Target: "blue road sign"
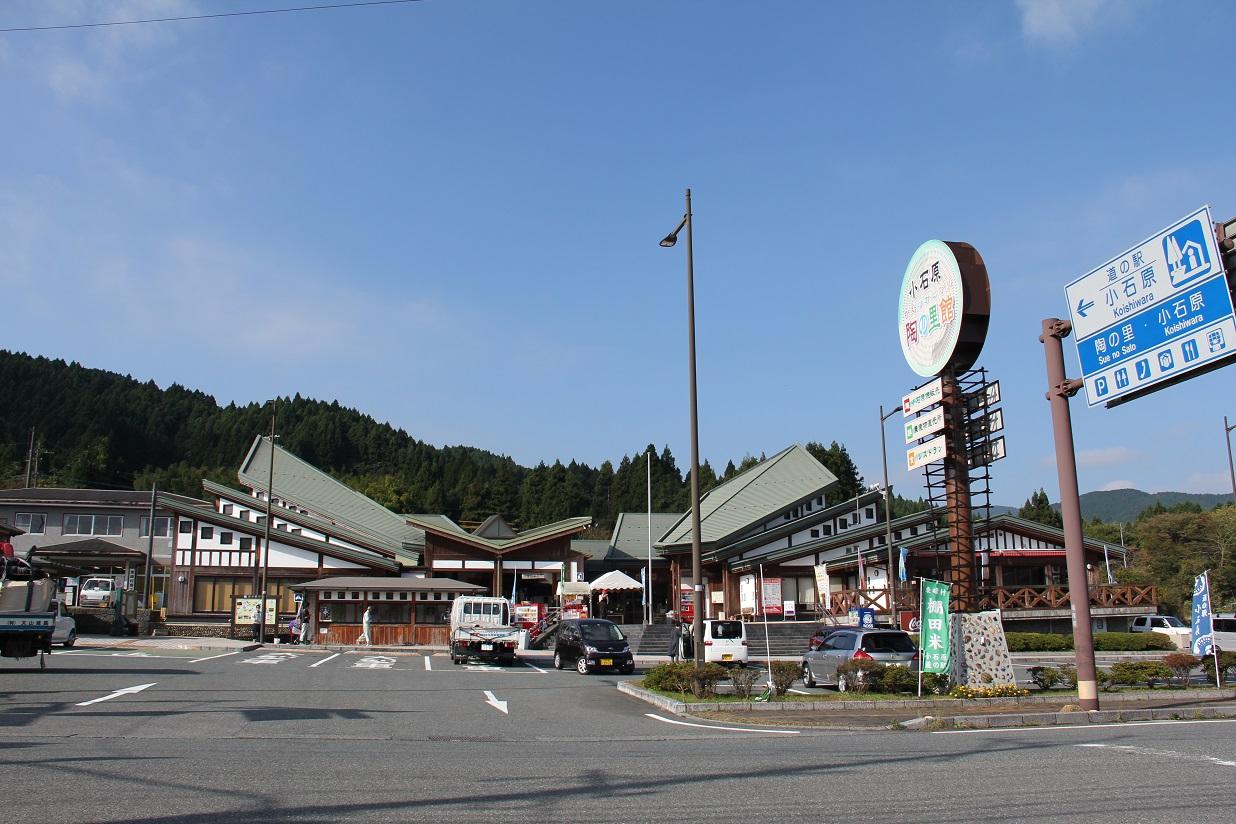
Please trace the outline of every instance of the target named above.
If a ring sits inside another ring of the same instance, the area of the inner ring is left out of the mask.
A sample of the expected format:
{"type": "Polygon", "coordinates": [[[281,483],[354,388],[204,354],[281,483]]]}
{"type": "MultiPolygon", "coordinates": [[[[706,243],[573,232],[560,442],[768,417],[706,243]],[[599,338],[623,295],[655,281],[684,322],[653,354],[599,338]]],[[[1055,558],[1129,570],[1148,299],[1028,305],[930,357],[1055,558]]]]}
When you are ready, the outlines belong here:
{"type": "Polygon", "coordinates": [[[1209,206],[1205,206],[1066,286],[1066,294],[1090,407],[1102,404],[1236,353],[1236,315],[1216,243],[1209,206]]]}

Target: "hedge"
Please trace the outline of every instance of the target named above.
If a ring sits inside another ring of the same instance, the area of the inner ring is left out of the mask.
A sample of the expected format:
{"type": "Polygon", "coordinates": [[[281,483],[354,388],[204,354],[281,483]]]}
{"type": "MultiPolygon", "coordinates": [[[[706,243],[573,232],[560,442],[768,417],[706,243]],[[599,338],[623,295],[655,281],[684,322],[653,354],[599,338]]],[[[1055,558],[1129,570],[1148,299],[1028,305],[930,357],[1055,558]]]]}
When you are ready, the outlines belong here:
{"type": "MultiPolygon", "coordinates": [[[[1177,649],[1168,636],[1158,633],[1127,633],[1108,632],[1093,634],[1095,651],[1168,651],[1177,649]]],[[[1074,650],[1074,640],[1071,634],[1009,632],[1005,635],[1010,652],[1069,651],[1074,650]]]]}

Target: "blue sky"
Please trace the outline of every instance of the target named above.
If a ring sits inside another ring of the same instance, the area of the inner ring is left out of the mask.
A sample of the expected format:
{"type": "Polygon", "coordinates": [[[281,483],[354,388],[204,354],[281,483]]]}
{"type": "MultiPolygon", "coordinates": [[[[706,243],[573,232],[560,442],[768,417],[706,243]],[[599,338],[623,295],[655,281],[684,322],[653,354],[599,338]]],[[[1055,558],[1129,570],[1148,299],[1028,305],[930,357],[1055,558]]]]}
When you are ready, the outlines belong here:
{"type": "MultiPolygon", "coordinates": [[[[993,324],[981,362],[1003,383],[1009,457],[995,467],[995,500],[1017,505],[1041,485],[1057,497],[1039,320],[1066,312],[1063,285],[1206,202],[1222,220],[1236,215],[1235,110],[1219,101],[1236,70],[1228,4],[1220,0],[1030,0],[960,3],[496,2],[430,0],[406,5],[88,30],[0,34],[0,93],[6,112],[0,167],[0,280],[9,308],[0,346],[202,389],[225,403],[297,392],[354,406],[434,444],[469,444],[511,455],[523,464],[574,458],[594,465],[655,441],[688,465],[684,250],[656,244],[681,218],[683,188],[694,189],[701,454],[716,465],[813,439],[846,443],[869,482],[881,476],[877,413],[919,382],[903,360],[895,330],[897,288],[913,250],[928,238],[969,241],[985,255],[992,282],[993,324]]],[[[1110,411],[1073,403],[1082,490],[1133,486],[1148,490],[1222,491],[1228,486],[1221,417],[1236,414],[1231,368],[1110,411]]],[[[276,0],[9,0],[0,9],[0,27],[99,21],[297,5],[276,0]]],[[[888,427],[893,484],[918,495],[923,477],[905,472],[898,418],[888,427]]]]}

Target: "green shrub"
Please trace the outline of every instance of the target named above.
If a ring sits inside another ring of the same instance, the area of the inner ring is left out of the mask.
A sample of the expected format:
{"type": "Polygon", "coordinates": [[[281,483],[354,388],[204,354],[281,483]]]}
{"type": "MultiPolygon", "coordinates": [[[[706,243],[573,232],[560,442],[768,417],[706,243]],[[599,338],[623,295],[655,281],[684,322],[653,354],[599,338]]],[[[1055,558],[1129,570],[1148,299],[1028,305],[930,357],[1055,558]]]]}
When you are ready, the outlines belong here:
{"type": "MultiPolygon", "coordinates": [[[[1236,651],[1221,651],[1218,655],[1218,662],[1221,682],[1226,682],[1227,676],[1229,672],[1236,668],[1236,651]]],[[[1208,655],[1203,657],[1203,668],[1212,682],[1215,676],[1215,655],[1208,655]]]]}
{"type": "Polygon", "coordinates": [[[917,674],[908,667],[898,666],[886,666],[880,676],[878,684],[873,684],[872,688],[881,692],[895,694],[900,693],[913,692],[917,691],[917,674]]]}
{"type": "Polygon", "coordinates": [[[797,662],[783,661],[773,661],[770,665],[770,673],[774,695],[783,696],[802,672],[797,662]]]}
{"type": "Polygon", "coordinates": [[[705,698],[715,696],[717,683],[728,678],[729,674],[725,667],[717,663],[706,663],[701,666],[692,670],[690,683],[692,693],[698,698],[705,698]]]}
{"type": "Polygon", "coordinates": [[[1110,671],[1113,682],[1119,684],[1135,685],[1144,683],[1149,687],[1153,688],[1156,682],[1161,681],[1167,683],[1173,675],[1172,671],[1163,661],[1127,661],[1114,664],[1110,671]]]}
{"type": "Polygon", "coordinates": [[[1036,666],[1029,669],[1030,680],[1037,685],[1040,690],[1048,690],[1054,687],[1061,679],[1061,672],[1057,668],[1049,666],[1036,666]]]}
{"type": "Polygon", "coordinates": [[[1005,697],[1023,697],[1029,695],[1029,690],[1013,685],[1000,685],[989,687],[971,687],[963,685],[956,685],[949,691],[949,695],[955,698],[967,699],[1005,697]]]}
{"type": "Polygon", "coordinates": [[[1159,650],[1170,651],[1176,648],[1170,637],[1160,633],[1126,633],[1108,632],[1093,634],[1094,647],[1095,651],[1154,651],[1159,650]]]}
{"type": "Polygon", "coordinates": [[[1055,651],[1067,651],[1073,649],[1073,639],[1071,635],[1025,632],[1007,632],[1006,636],[1009,652],[1055,651]]]}
{"type": "Polygon", "coordinates": [[[652,667],[646,673],[642,682],[645,688],[667,692],[687,693],[691,688],[691,678],[694,667],[692,662],[679,662],[662,664],[652,667]]]}
{"type": "MultiPolygon", "coordinates": [[[[1109,670],[1102,668],[1096,668],[1095,674],[1096,676],[1096,684],[1097,688],[1105,692],[1113,690],[1114,682],[1112,674],[1109,670]]],[[[1072,671],[1072,684],[1075,689],[1077,684],[1076,670],[1072,671]]]]}
{"type": "Polygon", "coordinates": [[[1070,689],[1076,689],[1077,685],[1077,676],[1076,669],[1073,665],[1065,664],[1058,667],[1060,682],[1070,689]]]}
{"type": "Polygon", "coordinates": [[[1189,653],[1178,652],[1167,655],[1163,658],[1163,662],[1174,674],[1182,687],[1188,687],[1191,672],[1202,664],[1199,658],[1189,653]]]}
{"type": "Polygon", "coordinates": [[[845,677],[849,689],[859,693],[866,692],[870,689],[878,690],[886,668],[884,664],[871,659],[851,659],[840,664],[837,669],[838,679],[845,677]]]}
{"type": "Polygon", "coordinates": [[[752,668],[736,668],[730,671],[729,677],[733,685],[735,694],[740,697],[750,699],[755,685],[763,676],[763,671],[752,668]]]}
{"type": "Polygon", "coordinates": [[[925,693],[936,695],[943,695],[949,692],[950,679],[948,673],[923,673],[923,688],[925,693]]]}

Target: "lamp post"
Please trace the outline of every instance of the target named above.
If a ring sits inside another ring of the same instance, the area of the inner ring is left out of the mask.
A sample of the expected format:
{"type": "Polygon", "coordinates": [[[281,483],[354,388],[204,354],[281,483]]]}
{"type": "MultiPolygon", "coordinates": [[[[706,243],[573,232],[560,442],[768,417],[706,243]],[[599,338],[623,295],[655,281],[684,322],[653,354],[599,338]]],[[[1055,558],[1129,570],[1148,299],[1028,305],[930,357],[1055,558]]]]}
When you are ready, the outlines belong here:
{"type": "Polygon", "coordinates": [[[1236,428],[1236,424],[1229,425],[1227,416],[1225,414],[1224,419],[1225,437],[1229,459],[1229,470],[1232,482],[1233,496],[1234,503],[1236,503],[1236,467],[1233,463],[1233,456],[1230,433],[1236,428]]]}
{"type": "MultiPolygon", "coordinates": [[[[273,484],[277,410],[278,398],[272,400],[272,417],[269,449],[270,453],[268,471],[268,484],[266,506],[266,513],[262,559],[259,616],[259,633],[260,643],[265,643],[266,635],[266,612],[270,547],[272,523],[273,484]]],[[[277,608],[276,610],[276,632],[277,630],[277,608]]]]}
{"type": "Polygon", "coordinates": [[[685,226],[687,242],[687,285],[688,307],[690,418],[691,440],[691,459],[690,492],[692,535],[692,554],[693,608],[692,625],[693,653],[696,666],[703,666],[703,625],[702,621],[704,585],[702,579],[701,558],[698,437],[696,370],[696,351],[693,270],[693,252],[691,190],[687,188],[685,194],[685,214],[676,228],[659,243],[663,247],[670,248],[676,244],[678,235],[685,226]]]}
{"type": "Polygon", "coordinates": [[[891,493],[889,483],[885,426],[885,422],[901,408],[892,409],[886,415],[882,403],[879,410],[880,414],[880,429],[883,472],[883,489],[885,509],[886,543],[888,551],[888,567],[890,619],[894,627],[898,626],[896,598],[896,581],[899,576],[894,563],[895,552],[892,539],[891,518],[891,493]]]}

